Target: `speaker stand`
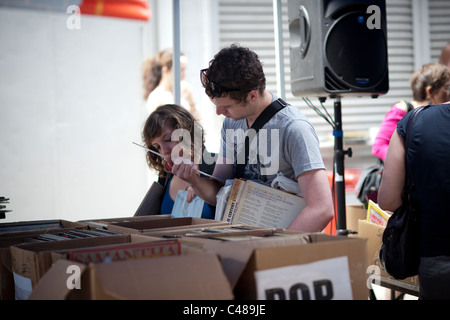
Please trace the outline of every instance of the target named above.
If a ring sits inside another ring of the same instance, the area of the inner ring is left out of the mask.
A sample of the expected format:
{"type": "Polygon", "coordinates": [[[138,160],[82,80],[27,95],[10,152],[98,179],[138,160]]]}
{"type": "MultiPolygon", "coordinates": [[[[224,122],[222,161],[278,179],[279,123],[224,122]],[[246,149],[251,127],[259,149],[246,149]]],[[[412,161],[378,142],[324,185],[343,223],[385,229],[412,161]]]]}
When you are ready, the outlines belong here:
{"type": "Polygon", "coordinates": [[[335,124],[333,134],[335,141],[334,151],[335,153],[335,185],[337,209],[337,222],[336,235],[347,235],[354,232],[347,230],[346,225],[346,205],[344,165],[344,161],[345,155],[352,156],[352,151],[350,147],[348,150],[343,150],[343,141],[342,118],[342,111],[341,98],[337,96],[334,105],[335,124]]]}

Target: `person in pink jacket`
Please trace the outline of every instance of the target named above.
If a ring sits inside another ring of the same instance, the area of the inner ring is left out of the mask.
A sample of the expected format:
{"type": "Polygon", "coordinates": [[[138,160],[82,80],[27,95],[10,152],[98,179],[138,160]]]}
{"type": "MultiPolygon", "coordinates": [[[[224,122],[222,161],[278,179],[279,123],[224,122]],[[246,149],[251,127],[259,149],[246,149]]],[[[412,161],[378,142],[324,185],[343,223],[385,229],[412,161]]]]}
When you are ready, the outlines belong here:
{"type": "Polygon", "coordinates": [[[393,133],[397,126],[397,124],[406,114],[409,111],[420,106],[431,104],[441,104],[450,100],[450,69],[446,66],[439,63],[430,63],[424,65],[411,76],[410,82],[414,100],[409,102],[405,101],[398,102],[392,106],[385,116],[372,146],[372,154],[382,160],[385,160],[390,140],[393,133]]]}

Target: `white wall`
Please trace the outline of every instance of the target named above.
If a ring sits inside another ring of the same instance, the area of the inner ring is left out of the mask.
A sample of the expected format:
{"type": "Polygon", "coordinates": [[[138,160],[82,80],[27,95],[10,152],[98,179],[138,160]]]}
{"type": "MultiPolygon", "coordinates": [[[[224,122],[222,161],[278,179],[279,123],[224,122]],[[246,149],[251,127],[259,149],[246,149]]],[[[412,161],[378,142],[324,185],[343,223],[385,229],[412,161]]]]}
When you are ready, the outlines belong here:
{"type": "MultiPolygon", "coordinates": [[[[219,152],[220,130],[223,117],[215,115],[215,107],[206,95],[200,83],[200,70],[204,68],[208,67],[209,62],[219,50],[218,16],[217,5],[217,0],[192,0],[184,1],[180,0],[180,44],[181,50],[189,59],[188,67],[186,73],[186,79],[192,86],[198,109],[201,116],[201,121],[206,133],[206,145],[209,150],[215,152],[219,152]]],[[[152,0],[151,4],[153,15],[150,25],[151,41],[148,54],[153,55],[159,51],[173,46],[173,1],[161,0],[152,0]]]]}
{"type": "MultiPolygon", "coordinates": [[[[7,209],[13,210],[1,222],[52,219],[77,220],[130,216],[134,214],[155,176],[147,167],[143,150],[131,143],[141,141],[141,129],[147,116],[143,99],[141,69],[144,59],[173,44],[173,17],[172,0],[149,0],[153,15],[149,22],[116,18],[81,15],[80,29],[68,30],[66,22],[71,16],[58,8],[59,12],[0,7],[0,196],[11,198],[7,209]]],[[[186,77],[193,87],[205,129],[208,149],[217,152],[219,148],[219,134],[222,118],[215,115],[215,109],[204,93],[199,80],[199,70],[207,66],[209,61],[218,50],[217,17],[217,0],[181,0],[181,50],[190,58],[186,77]]]]}
{"type": "Polygon", "coordinates": [[[144,55],[143,45],[146,34],[146,24],[142,21],[101,17],[81,16],[81,29],[70,30],[65,26],[69,14],[42,11],[0,8],[0,196],[11,198],[7,208],[12,210],[2,222],[44,219],[63,219],[73,221],[96,218],[133,215],[149,185],[143,150],[133,145],[131,141],[140,141],[140,131],[146,116],[142,96],[140,70],[144,55]]]}

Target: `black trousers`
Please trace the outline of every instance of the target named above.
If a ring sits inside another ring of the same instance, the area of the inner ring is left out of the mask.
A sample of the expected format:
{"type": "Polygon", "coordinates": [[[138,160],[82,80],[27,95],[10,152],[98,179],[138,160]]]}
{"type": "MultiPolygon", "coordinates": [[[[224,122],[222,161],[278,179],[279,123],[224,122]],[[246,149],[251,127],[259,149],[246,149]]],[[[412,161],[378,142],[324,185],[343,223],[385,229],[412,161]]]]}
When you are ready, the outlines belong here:
{"type": "Polygon", "coordinates": [[[422,257],[420,262],[419,271],[419,299],[424,300],[450,300],[450,256],[438,256],[436,257],[422,257]]]}

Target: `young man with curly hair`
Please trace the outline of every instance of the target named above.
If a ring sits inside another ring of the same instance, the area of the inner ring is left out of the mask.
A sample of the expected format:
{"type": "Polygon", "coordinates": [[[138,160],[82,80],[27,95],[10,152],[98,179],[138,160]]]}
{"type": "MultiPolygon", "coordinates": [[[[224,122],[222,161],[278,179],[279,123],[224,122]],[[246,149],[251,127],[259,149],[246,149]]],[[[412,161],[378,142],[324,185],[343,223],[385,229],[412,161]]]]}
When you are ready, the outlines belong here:
{"type": "MultiPolygon", "coordinates": [[[[334,216],[334,212],[331,192],[319,146],[319,142],[314,128],[301,111],[280,99],[266,89],[266,80],[262,65],[257,54],[249,49],[236,45],[222,49],[210,62],[209,68],[201,70],[201,80],[207,94],[216,108],[216,114],[225,116],[221,134],[222,138],[220,151],[213,175],[223,180],[237,178],[256,180],[269,186],[278,175],[290,179],[306,202],[306,206],[287,229],[308,232],[318,232],[323,230],[334,216]],[[251,127],[261,121],[259,117],[266,109],[275,105],[278,110],[262,126],[258,133],[251,127]],[[246,147],[245,136],[250,137],[246,153],[241,153],[246,147]]],[[[196,171],[197,167],[190,163],[176,163],[171,171],[192,186],[196,194],[212,205],[216,204],[216,195],[222,185],[213,180],[201,179],[196,171]]]]}

